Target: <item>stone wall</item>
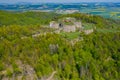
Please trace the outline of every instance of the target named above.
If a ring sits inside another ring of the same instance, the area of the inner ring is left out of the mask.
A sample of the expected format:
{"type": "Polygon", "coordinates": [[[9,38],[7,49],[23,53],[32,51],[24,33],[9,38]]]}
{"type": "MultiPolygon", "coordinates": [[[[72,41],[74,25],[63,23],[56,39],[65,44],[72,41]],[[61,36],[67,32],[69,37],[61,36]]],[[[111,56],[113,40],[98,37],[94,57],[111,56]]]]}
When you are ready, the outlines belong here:
{"type": "Polygon", "coordinates": [[[53,28],[58,29],[59,27],[59,23],[58,23],[54,21],[53,21],[51,22],[50,23],[50,28],[53,28]]]}
{"type": "Polygon", "coordinates": [[[75,25],[66,25],[63,27],[63,31],[66,32],[75,32],[76,30],[76,29],[75,25]]]}
{"type": "Polygon", "coordinates": [[[67,17],[67,18],[60,19],[58,22],[57,21],[52,21],[50,22],[50,28],[53,28],[59,30],[57,31],[59,33],[60,31],[64,31],[64,32],[75,32],[76,30],[82,31],[82,23],[80,21],[76,21],[76,19],[75,18],[67,17]],[[65,23],[71,22],[72,24],[65,24],[65,23]],[[60,25],[61,24],[61,25],[60,25]],[[58,31],[59,31],[59,32],[58,31]]]}
{"type": "Polygon", "coordinates": [[[94,32],[94,29],[90,29],[88,30],[84,30],[84,32],[86,35],[91,33],[94,32]]]}
{"type": "Polygon", "coordinates": [[[76,27],[77,28],[82,28],[82,23],[80,22],[74,22],[74,24],[76,27]]]}

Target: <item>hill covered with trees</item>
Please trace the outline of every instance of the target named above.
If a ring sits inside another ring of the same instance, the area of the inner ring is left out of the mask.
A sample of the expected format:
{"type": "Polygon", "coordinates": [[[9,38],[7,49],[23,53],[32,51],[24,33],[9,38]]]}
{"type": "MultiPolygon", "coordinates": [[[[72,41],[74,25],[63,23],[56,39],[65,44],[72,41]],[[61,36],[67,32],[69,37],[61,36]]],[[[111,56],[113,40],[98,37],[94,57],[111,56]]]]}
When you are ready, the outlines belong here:
{"type": "Polygon", "coordinates": [[[118,21],[110,19],[106,19],[102,17],[98,16],[92,16],[94,15],[76,13],[67,15],[59,15],[54,13],[38,12],[29,12],[17,13],[2,11],[0,11],[0,79],[3,80],[9,79],[14,80],[43,80],[49,79],[58,80],[119,80],[120,78],[120,25],[120,21],[118,21]],[[52,32],[55,30],[48,27],[45,26],[49,24],[49,22],[53,20],[57,20],[64,17],[73,17],[81,21],[88,26],[92,25],[93,23],[95,27],[96,25],[96,30],[92,33],[88,35],[86,35],[83,33],[66,33],[58,34],[52,32]],[[81,36],[83,40],[77,41],[74,45],[70,43],[76,38],[81,38],[81,36]],[[35,34],[41,34],[36,36],[35,35],[35,34]]]}

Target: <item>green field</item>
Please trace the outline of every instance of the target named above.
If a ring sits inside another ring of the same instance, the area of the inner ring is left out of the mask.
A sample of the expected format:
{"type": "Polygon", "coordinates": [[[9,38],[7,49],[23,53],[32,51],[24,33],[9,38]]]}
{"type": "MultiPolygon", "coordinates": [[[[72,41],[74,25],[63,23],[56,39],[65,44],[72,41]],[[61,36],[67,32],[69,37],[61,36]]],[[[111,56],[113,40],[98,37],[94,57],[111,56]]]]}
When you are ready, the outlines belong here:
{"type": "Polygon", "coordinates": [[[120,19],[119,17],[120,13],[120,9],[118,8],[110,8],[109,10],[103,7],[104,8],[99,8],[99,7],[95,9],[89,9],[85,8],[80,11],[80,12],[85,13],[89,13],[94,15],[98,15],[106,18],[119,19],[120,19]],[[116,12],[117,11],[119,12],[116,12]]]}

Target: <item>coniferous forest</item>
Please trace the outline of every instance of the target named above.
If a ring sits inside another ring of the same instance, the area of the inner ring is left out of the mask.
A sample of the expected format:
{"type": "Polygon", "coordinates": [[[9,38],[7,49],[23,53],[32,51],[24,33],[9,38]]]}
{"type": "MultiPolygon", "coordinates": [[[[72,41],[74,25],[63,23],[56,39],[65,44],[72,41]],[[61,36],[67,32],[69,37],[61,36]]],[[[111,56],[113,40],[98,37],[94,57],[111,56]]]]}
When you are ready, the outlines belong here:
{"type": "Polygon", "coordinates": [[[95,16],[87,14],[78,13],[68,14],[60,14],[44,12],[31,12],[33,11],[25,12],[16,12],[4,11],[0,11],[0,80],[120,80],[120,20],[116,20],[105,18],[99,16],[95,16]],[[47,27],[48,26],[50,21],[56,21],[56,20],[64,18],[65,17],[72,17],[76,19],[76,20],[80,20],[84,25],[86,24],[89,28],[90,24],[91,24],[96,27],[96,28],[93,33],[87,35],[83,32],[76,32],[64,33],[62,32],[58,34],[54,33],[54,29],[47,27]],[[76,37],[82,39],[80,40],[75,42],[76,37]]]}

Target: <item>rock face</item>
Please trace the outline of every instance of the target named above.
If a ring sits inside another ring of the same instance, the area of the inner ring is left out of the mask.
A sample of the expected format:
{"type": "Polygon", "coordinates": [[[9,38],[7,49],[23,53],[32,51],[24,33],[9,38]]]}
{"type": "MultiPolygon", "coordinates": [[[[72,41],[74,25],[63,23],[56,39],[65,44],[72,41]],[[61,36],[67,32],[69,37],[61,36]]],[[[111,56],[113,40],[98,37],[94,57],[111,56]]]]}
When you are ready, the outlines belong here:
{"type": "MultiPolygon", "coordinates": [[[[18,69],[20,69],[20,73],[19,74],[14,72],[11,77],[8,77],[7,74],[7,70],[3,71],[2,74],[3,75],[2,80],[37,80],[38,79],[35,71],[33,67],[27,64],[22,63],[20,60],[17,60],[16,63],[18,65],[18,69]]],[[[9,66],[8,69],[11,69],[9,70],[13,72],[13,68],[9,66]]],[[[0,80],[1,80],[1,79],[0,78],[0,80]]]]}
{"type": "Polygon", "coordinates": [[[77,30],[81,31],[82,27],[82,23],[80,21],[76,21],[76,19],[74,18],[68,17],[66,18],[61,19],[58,21],[51,21],[50,24],[50,28],[52,28],[56,29],[60,31],[69,32],[75,32],[77,30]]]}

